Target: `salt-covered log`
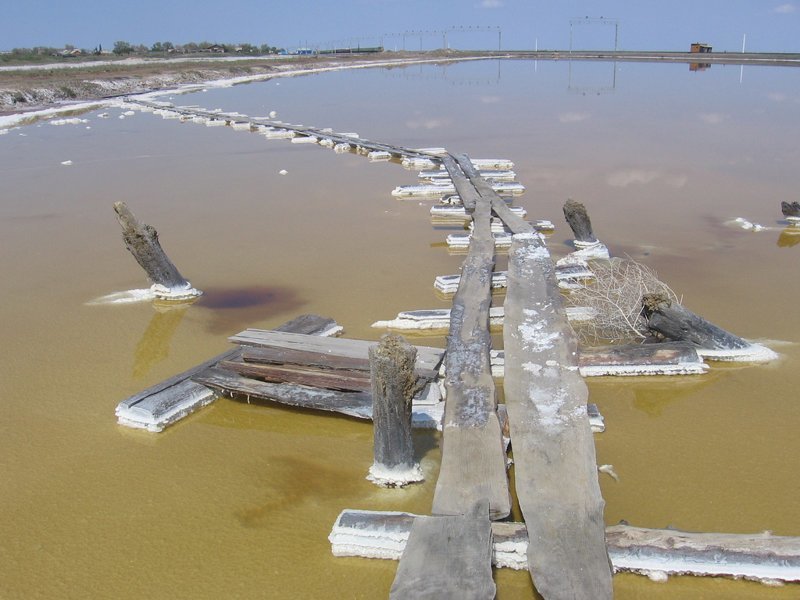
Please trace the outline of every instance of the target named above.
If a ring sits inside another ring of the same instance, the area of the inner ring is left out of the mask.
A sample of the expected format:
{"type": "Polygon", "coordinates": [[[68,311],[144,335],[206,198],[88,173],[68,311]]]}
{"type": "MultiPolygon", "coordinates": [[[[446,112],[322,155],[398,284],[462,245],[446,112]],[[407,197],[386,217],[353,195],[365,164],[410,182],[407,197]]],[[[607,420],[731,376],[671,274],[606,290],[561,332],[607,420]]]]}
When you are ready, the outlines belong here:
{"type": "Polygon", "coordinates": [[[148,278],[153,284],[152,288],[157,298],[175,300],[191,299],[201,295],[181,274],[163,250],[158,239],[158,232],[151,226],[143,223],[136,218],[124,202],[115,202],[114,207],[118,221],[123,231],[123,239],[127,248],[146,273],[148,278]]]}
{"type": "Polygon", "coordinates": [[[379,485],[388,487],[401,486],[424,479],[419,466],[415,461],[412,431],[412,402],[415,391],[416,376],[414,371],[417,350],[397,334],[385,334],[377,345],[371,346],[369,350],[371,389],[372,393],[374,432],[374,462],[369,471],[368,479],[379,485]]]}
{"type": "Polygon", "coordinates": [[[723,360],[736,360],[764,362],[774,359],[777,355],[766,347],[749,342],[711,323],[687,309],[680,304],[669,299],[666,295],[656,293],[644,295],[642,299],[643,313],[647,320],[647,326],[650,331],[668,340],[689,342],[695,346],[701,356],[723,360]]]}
{"type": "Polygon", "coordinates": [[[593,244],[598,242],[592,230],[592,226],[587,212],[583,204],[569,198],[563,206],[563,212],[566,220],[575,235],[576,241],[586,244],[593,244]]]}

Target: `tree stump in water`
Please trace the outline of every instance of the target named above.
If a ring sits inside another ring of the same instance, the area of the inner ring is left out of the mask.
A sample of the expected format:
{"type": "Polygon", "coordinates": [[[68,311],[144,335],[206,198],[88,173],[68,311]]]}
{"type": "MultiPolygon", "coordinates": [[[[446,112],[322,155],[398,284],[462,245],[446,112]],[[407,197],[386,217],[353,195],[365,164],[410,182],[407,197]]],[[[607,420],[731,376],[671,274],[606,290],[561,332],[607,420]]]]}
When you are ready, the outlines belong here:
{"type": "Polygon", "coordinates": [[[575,236],[576,245],[589,245],[599,242],[593,233],[590,219],[584,205],[569,198],[563,206],[564,216],[575,236]]]}
{"type": "Polygon", "coordinates": [[[369,351],[374,429],[374,461],[367,478],[379,485],[387,487],[403,486],[423,479],[419,465],[415,462],[412,432],[412,400],[416,383],[415,366],[417,350],[397,334],[385,334],[378,345],[370,347],[369,351]]]}
{"type": "Polygon", "coordinates": [[[665,294],[648,294],[642,297],[643,310],[649,330],[671,340],[689,342],[700,348],[709,349],[743,349],[752,346],[749,342],[709,322],[675,302],[672,302],[665,294]]]}
{"type": "Polygon", "coordinates": [[[192,287],[189,281],[184,278],[162,249],[158,239],[158,232],[151,226],[143,223],[136,218],[124,202],[115,202],[114,207],[118,221],[123,231],[123,239],[127,248],[134,257],[137,262],[144,270],[148,278],[152,283],[152,289],[157,298],[169,300],[185,300],[195,298],[203,293],[192,287]]]}

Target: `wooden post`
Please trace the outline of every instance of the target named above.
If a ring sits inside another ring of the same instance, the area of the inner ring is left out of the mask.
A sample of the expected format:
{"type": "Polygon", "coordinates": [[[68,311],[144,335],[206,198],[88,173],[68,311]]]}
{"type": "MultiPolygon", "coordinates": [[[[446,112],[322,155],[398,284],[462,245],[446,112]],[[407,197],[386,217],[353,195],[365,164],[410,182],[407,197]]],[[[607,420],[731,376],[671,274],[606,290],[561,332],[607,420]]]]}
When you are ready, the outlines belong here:
{"type": "Polygon", "coordinates": [[[795,222],[800,220],[800,202],[795,201],[790,203],[782,200],[781,205],[782,212],[785,217],[795,222]]]}
{"type": "Polygon", "coordinates": [[[190,282],[185,279],[166,255],[159,243],[157,231],[151,226],[138,221],[124,202],[115,202],[114,207],[118,221],[123,230],[123,239],[127,248],[145,271],[148,278],[153,284],[151,288],[157,298],[169,300],[185,300],[195,298],[203,293],[191,287],[190,282]]]}
{"type": "Polygon", "coordinates": [[[584,205],[570,198],[566,202],[563,207],[564,216],[575,236],[576,245],[589,245],[599,242],[593,233],[590,219],[584,205]]]}
{"type": "Polygon", "coordinates": [[[416,379],[415,373],[416,349],[397,334],[385,334],[378,345],[371,346],[369,352],[374,428],[374,463],[369,471],[368,479],[383,487],[401,487],[409,483],[424,480],[419,465],[415,462],[411,423],[412,401],[416,379]]]}

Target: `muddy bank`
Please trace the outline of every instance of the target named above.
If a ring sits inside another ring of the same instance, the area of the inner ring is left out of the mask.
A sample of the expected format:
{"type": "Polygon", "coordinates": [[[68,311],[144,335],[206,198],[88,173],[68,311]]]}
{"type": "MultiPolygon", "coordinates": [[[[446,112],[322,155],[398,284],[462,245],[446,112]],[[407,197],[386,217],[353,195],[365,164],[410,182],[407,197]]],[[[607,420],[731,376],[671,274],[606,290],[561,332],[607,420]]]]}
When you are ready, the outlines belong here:
{"type": "Polygon", "coordinates": [[[194,61],[156,60],[138,61],[123,60],[98,64],[86,63],[65,68],[62,62],[51,66],[33,65],[29,68],[0,69],[0,114],[11,114],[49,107],[67,102],[77,102],[110,98],[117,96],[172,89],[188,84],[252,77],[263,78],[279,74],[284,75],[309,69],[321,69],[436,60],[437,58],[452,59],[454,53],[394,53],[374,55],[369,57],[338,55],[334,58],[292,57],[232,60],[228,59],[213,60],[207,58],[194,61]]]}

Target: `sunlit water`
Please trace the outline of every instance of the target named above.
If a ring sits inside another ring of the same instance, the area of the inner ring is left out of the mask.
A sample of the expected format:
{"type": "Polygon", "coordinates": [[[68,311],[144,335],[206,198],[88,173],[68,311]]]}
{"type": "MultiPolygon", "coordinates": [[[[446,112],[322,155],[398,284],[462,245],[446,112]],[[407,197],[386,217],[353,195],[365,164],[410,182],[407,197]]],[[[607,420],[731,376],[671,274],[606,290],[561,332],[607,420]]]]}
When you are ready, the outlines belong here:
{"type": "MultiPolygon", "coordinates": [[[[352,337],[378,339],[370,324],[405,309],[447,306],[432,293],[434,276],[457,272],[462,257],[449,255],[428,218],[429,202],[397,201],[388,192],[417,178],[394,163],[369,164],[366,158],[220,128],[205,127],[112,109],[73,126],[31,125],[0,136],[0,216],[3,343],[0,349],[0,597],[6,599],[65,598],[386,598],[396,562],[332,558],[327,534],[343,508],[429,512],[440,456],[438,435],[419,434],[416,441],[427,483],[401,491],[378,489],[364,479],[372,460],[372,427],[354,420],[223,399],[160,435],[117,427],[113,412],[119,400],[228,348],[226,337],[248,326],[272,327],[305,312],[334,316],[352,337]],[[167,253],[205,297],[189,308],[165,310],[150,305],[88,306],[87,301],[112,292],[147,287],[143,275],[123,246],[111,203],[123,199],[141,219],[156,226],[167,253]]],[[[597,234],[617,256],[628,255],[656,269],[694,311],[746,338],[766,341],[782,358],[767,366],[716,365],[701,377],[591,380],[589,392],[606,417],[607,432],[595,436],[599,462],[613,464],[620,480],[601,475],[607,522],[691,530],[799,535],[800,318],[799,237],[783,232],[779,201],[799,199],[800,71],[788,69],[721,67],[691,73],[686,65],[532,63],[517,61],[353,71],[273,81],[178,97],[174,101],[260,116],[275,110],[286,121],[359,133],[368,138],[414,147],[441,146],[476,157],[511,158],[528,192],[520,200],[532,217],[551,219],[559,228],[548,240],[555,257],[570,251],[560,206],[570,196],[587,204],[597,234]],[[737,216],[769,227],[758,234],[724,224],[737,216]]],[[[630,575],[614,577],[618,598],[795,598],[797,587],[769,588],[746,582],[673,578],[663,585],[630,575]]],[[[532,597],[527,573],[497,572],[498,598],[532,597]]],[[[422,338],[421,343],[442,345],[442,338],[422,338]]]]}

